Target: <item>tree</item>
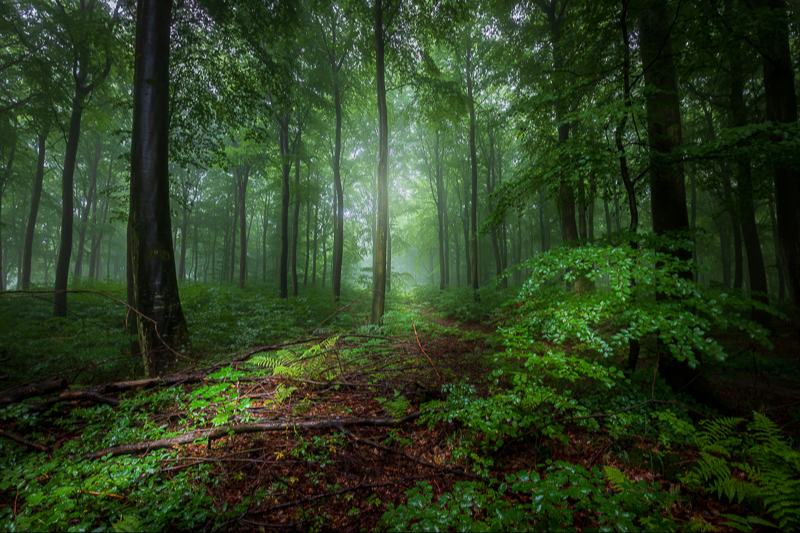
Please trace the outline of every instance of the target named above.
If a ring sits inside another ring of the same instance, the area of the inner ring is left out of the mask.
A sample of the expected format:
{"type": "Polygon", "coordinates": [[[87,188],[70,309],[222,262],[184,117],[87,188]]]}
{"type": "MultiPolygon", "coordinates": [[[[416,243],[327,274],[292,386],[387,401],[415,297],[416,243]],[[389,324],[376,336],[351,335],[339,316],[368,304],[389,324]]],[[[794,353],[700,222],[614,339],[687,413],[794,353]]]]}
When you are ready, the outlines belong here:
{"type": "Polygon", "coordinates": [[[179,296],[172,238],[169,196],[168,136],[169,132],[169,65],[171,1],[155,0],[139,0],[137,4],[132,148],[131,155],[130,223],[131,235],[130,242],[133,276],[135,307],[138,312],[136,319],[140,349],[143,355],[146,372],[150,376],[160,375],[177,367],[178,361],[176,350],[188,344],[188,332],[179,296]]]}
{"type": "MultiPolygon", "coordinates": [[[[681,115],[676,72],[667,5],[659,0],[648,0],[639,18],[640,49],[646,92],[647,129],[651,163],[650,182],[653,232],[658,235],[666,235],[688,230],[689,226],[685,187],[684,166],[677,153],[682,143],[681,115]]],[[[679,361],[670,355],[662,362],[659,370],[671,387],[688,393],[706,403],[715,403],[716,399],[700,369],[690,367],[685,360],[679,361]]],[[[680,261],[690,261],[692,257],[691,249],[679,248],[672,253],[680,261]]],[[[691,271],[683,271],[682,276],[691,278],[691,271]]]]}
{"type": "Polygon", "coordinates": [[[54,316],[65,317],[67,312],[67,288],[73,238],[74,207],[73,188],[75,165],[81,131],[81,121],[84,109],[88,99],[97,86],[104,81],[110,72],[112,61],[112,53],[102,21],[98,21],[105,13],[102,8],[94,9],[98,4],[93,1],[81,3],[76,12],[68,13],[65,7],[59,3],[60,12],[69,22],[66,29],[73,52],[72,71],[74,87],[74,93],[71,97],[71,114],[62,174],[62,203],[61,240],[55,274],[54,316]],[[105,54],[104,64],[99,70],[92,61],[92,48],[98,44],[103,46],[105,54]],[[91,42],[99,39],[99,43],[91,42]]]}
{"type": "Polygon", "coordinates": [[[377,214],[377,224],[375,234],[375,255],[373,279],[373,290],[371,324],[379,324],[383,316],[385,303],[388,218],[388,182],[387,169],[389,152],[388,147],[388,121],[387,114],[385,72],[385,40],[384,11],[388,11],[383,5],[382,0],[375,0],[374,11],[374,26],[376,77],[379,142],[377,172],[378,199],[377,214]]]}

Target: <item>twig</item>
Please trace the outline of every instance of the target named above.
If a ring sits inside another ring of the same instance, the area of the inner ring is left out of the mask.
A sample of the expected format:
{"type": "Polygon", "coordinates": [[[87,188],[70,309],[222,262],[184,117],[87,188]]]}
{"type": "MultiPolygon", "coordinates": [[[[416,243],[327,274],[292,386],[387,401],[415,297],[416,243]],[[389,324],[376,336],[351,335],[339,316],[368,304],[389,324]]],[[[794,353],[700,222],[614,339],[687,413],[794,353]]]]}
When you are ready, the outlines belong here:
{"type": "Polygon", "coordinates": [[[17,435],[4,430],[0,430],[0,437],[3,437],[23,445],[29,448],[42,452],[47,452],[48,448],[42,445],[35,443],[17,435]]]}
{"type": "Polygon", "coordinates": [[[450,468],[445,466],[438,465],[413,456],[404,452],[375,442],[365,438],[360,437],[338,425],[338,429],[358,442],[362,442],[378,449],[405,457],[408,459],[428,467],[444,471],[461,476],[469,477],[483,481],[488,482],[488,478],[474,474],[470,474],[462,470],[450,468]]]}
{"type": "Polygon", "coordinates": [[[432,361],[428,355],[424,350],[422,347],[418,337],[416,328],[414,323],[413,318],[411,320],[417,342],[422,352],[426,357],[429,361],[436,374],[441,380],[441,376],[433,364],[432,361]]]}
{"type": "Polygon", "coordinates": [[[309,331],[309,333],[312,333],[334,316],[343,310],[349,307],[354,304],[360,303],[366,299],[366,296],[358,300],[350,303],[337,309],[320,323],[309,331]]]}

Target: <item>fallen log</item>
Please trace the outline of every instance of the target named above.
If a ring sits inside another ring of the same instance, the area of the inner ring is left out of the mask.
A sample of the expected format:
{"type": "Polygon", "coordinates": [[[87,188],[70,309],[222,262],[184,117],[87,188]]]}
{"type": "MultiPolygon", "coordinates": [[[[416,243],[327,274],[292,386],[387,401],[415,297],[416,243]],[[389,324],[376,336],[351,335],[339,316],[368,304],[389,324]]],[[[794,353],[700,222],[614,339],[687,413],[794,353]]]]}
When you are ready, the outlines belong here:
{"type": "Polygon", "coordinates": [[[29,448],[42,452],[47,452],[48,448],[42,445],[35,443],[17,435],[0,429],[0,437],[8,439],[23,445],[29,448]]]}
{"type": "Polygon", "coordinates": [[[91,401],[95,403],[104,404],[114,407],[118,406],[120,401],[114,398],[104,396],[89,390],[68,390],[63,392],[56,398],[39,402],[30,402],[26,404],[31,411],[43,411],[60,402],[82,400],[91,401]]]}
{"type": "Polygon", "coordinates": [[[190,444],[200,439],[207,439],[209,447],[213,441],[228,435],[274,431],[332,429],[339,429],[345,427],[365,426],[378,427],[396,427],[421,417],[421,411],[416,411],[398,419],[390,418],[377,419],[373,418],[360,418],[334,419],[314,421],[293,421],[287,420],[259,423],[239,424],[195,431],[182,436],[146,442],[117,446],[84,454],[82,458],[91,460],[101,458],[108,455],[115,456],[141,453],[190,444]]]}
{"type": "Polygon", "coordinates": [[[45,395],[54,392],[60,391],[64,389],[68,386],[68,382],[64,379],[58,380],[53,380],[15,388],[5,391],[0,398],[0,406],[4,406],[32,397],[45,395]]]}
{"type": "Polygon", "coordinates": [[[158,386],[196,383],[203,380],[204,375],[198,374],[178,374],[162,377],[120,382],[101,385],[94,388],[98,393],[103,394],[111,392],[118,392],[136,389],[143,389],[158,386]]]}

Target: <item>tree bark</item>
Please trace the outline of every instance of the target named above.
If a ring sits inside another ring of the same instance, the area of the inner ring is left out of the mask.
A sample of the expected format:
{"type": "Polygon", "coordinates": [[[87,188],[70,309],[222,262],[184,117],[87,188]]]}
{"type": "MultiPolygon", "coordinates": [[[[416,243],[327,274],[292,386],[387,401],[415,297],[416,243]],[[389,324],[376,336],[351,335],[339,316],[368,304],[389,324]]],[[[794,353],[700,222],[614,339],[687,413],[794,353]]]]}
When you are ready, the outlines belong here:
{"type": "Polygon", "coordinates": [[[248,162],[247,164],[237,166],[236,172],[239,214],[240,251],[239,272],[239,278],[238,285],[239,289],[243,289],[245,284],[246,277],[247,257],[247,240],[248,232],[246,232],[246,194],[251,166],[248,162]]]}
{"type": "Polygon", "coordinates": [[[374,267],[371,323],[376,325],[380,323],[384,314],[386,283],[387,238],[388,224],[388,133],[388,125],[385,78],[385,49],[382,0],[375,0],[374,15],[374,24],[376,56],[377,105],[378,109],[379,141],[377,173],[378,197],[376,233],[376,250],[374,267]]]}
{"type": "Polygon", "coordinates": [[[265,195],[265,199],[262,234],[262,260],[263,264],[262,281],[266,282],[267,278],[267,235],[269,211],[271,200],[271,195],[265,195]]]}
{"type": "Polygon", "coordinates": [[[342,114],[341,98],[339,89],[337,68],[334,84],[334,104],[336,116],[333,165],[334,181],[334,233],[332,275],[333,296],[335,303],[339,301],[341,293],[341,282],[343,262],[343,189],[340,171],[342,145],[341,144],[342,114]]]}
{"type": "Polygon", "coordinates": [[[291,256],[292,295],[297,297],[298,293],[297,257],[298,238],[299,232],[299,217],[301,201],[300,198],[300,160],[298,155],[295,161],[295,202],[293,216],[292,233],[291,256]]]}
{"type": "Polygon", "coordinates": [[[282,158],[282,188],[281,203],[280,236],[279,277],[279,298],[284,299],[288,297],[288,274],[289,240],[288,228],[289,218],[290,188],[290,181],[291,161],[289,151],[288,128],[288,117],[284,114],[283,118],[279,122],[279,138],[280,150],[282,158]]]}
{"type": "Polygon", "coordinates": [[[312,276],[312,286],[315,286],[316,282],[317,270],[317,251],[318,231],[318,227],[319,201],[315,203],[314,216],[314,220],[313,243],[313,253],[312,276]]]}
{"type": "Polygon", "coordinates": [[[308,282],[308,278],[310,254],[310,230],[311,226],[310,203],[310,199],[306,199],[306,248],[304,273],[303,284],[304,287],[307,287],[308,282]]]}
{"type": "Polygon", "coordinates": [[[466,79],[470,121],[469,138],[471,169],[471,206],[470,213],[469,258],[470,279],[475,301],[479,300],[478,290],[479,286],[477,226],[477,199],[478,175],[476,141],[476,121],[472,74],[472,58],[471,41],[468,41],[466,52],[466,79]]]}
{"type": "MultiPolygon", "coordinates": [[[[675,64],[670,35],[671,21],[667,11],[667,4],[658,0],[647,0],[639,21],[640,48],[647,92],[646,97],[647,127],[651,166],[650,177],[652,216],[654,233],[661,235],[689,229],[685,186],[684,167],[681,161],[671,161],[682,142],[680,107],[675,64]]],[[[668,355],[662,362],[660,369],[661,374],[673,389],[687,393],[703,403],[719,404],[700,368],[691,368],[686,361],[679,361],[668,355]]],[[[691,249],[678,249],[673,252],[678,260],[688,262],[691,258],[691,249]]],[[[691,280],[692,272],[683,272],[682,277],[691,280]]],[[[702,368],[702,360],[698,352],[697,357],[702,368]]]]}
{"type": "Polygon", "coordinates": [[[136,316],[139,341],[147,375],[153,377],[172,371],[179,365],[175,350],[188,344],[188,332],[179,296],[171,231],[168,163],[169,106],[169,57],[172,2],[160,0],[140,0],[137,4],[133,122],[130,203],[131,250],[134,278],[135,308],[148,319],[136,316]]]}
{"type": "Polygon", "coordinates": [[[32,263],[32,254],[33,242],[41,197],[42,192],[46,146],[46,142],[50,127],[49,123],[44,126],[42,130],[38,135],[38,148],[37,167],[31,199],[30,211],[27,225],[23,257],[22,274],[22,290],[30,290],[32,263]]]}
{"type": "MultiPolygon", "coordinates": [[[[764,27],[760,36],[765,93],[767,120],[778,124],[789,124],[797,122],[798,117],[794,67],[790,47],[788,18],[785,1],[777,0],[749,0],[756,9],[756,17],[775,22],[764,27]]],[[[795,325],[800,336],[800,208],[800,174],[783,157],[773,161],[773,171],[778,232],[783,270],[790,298],[794,307],[795,325]]],[[[773,142],[779,143],[784,137],[776,135],[773,142]]]]}
{"type": "Polygon", "coordinates": [[[778,296],[778,301],[783,300],[785,295],[785,280],[782,266],[780,258],[778,234],[777,226],[772,195],[769,196],[769,208],[771,225],[773,236],[775,255],[776,265],[779,283],[778,296]]]}
{"type": "Polygon", "coordinates": [[[88,192],[84,189],[86,204],[81,210],[81,223],[78,232],[79,237],[75,264],[74,277],[79,280],[82,276],[82,271],[86,232],[87,230],[90,213],[94,204],[97,185],[97,176],[101,151],[101,144],[96,140],[94,156],[91,161],[90,176],[90,183],[88,192]]]}

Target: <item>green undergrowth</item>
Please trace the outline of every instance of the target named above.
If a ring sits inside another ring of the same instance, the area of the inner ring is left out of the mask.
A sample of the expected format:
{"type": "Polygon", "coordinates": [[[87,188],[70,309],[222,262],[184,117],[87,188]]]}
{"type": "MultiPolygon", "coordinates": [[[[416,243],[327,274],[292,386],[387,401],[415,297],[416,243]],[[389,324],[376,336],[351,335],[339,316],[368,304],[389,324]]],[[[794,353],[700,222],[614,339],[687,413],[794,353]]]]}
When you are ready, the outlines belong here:
{"type": "MultiPolygon", "coordinates": [[[[308,339],[255,354],[249,361],[222,367],[198,385],[125,393],[118,409],[102,406],[37,411],[19,403],[0,410],[3,427],[51,449],[48,454],[27,451],[9,440],[0,440],[0,528],[7,530],[135,530],[215,529],[297,485],[298,476],[270,482],[230,506],[210,496],[223,480],[204,462],[172,472],[180,451],[153,451],[140,457],[108,457],[93,461],[80,459],[85,452],[253,421],[263,409],[280,408],[304,417],[310,407],[299,380],[324,381],[355,374],[366,380],[359,393],[371,393],[382,415],[397,419],[408,413],[414,400],[390,379],[408,372],[410,358],[401,346],[416,346],[415,330],[422,341],[450,337],[450,342],[483,343],[476,353],[488,374],[479,385],[449,369],[438,399],[423,404],[419,429],[443,436],[436,446],[447,451],[448,465],[478,477],[441,490],[440,484],[422,480],[388,506],[369,499],[369,511],[381,510],[380,530],[456,531],[585,529],[604,531],[682,530],[707,532],[722,526],[746,532],[771,527],[792,530],[800,528],[800,454],[779,427],[758,411],[727,419],[669,388],[654,369],[667,356],[699,366],[698,353],[719,372],[742,372],[754,363],[761,372],[791,372],[791,364],[735,352],[715,334],[732,334],[770,349],[770,334],[748,319],[753,303],[742,295],[696,285],[685,275],[692,267],[663,252],[688,242],[642,239],[638,247],[615,243],[552,250],[525,263],[532,276],[517,289],[485,288],[477,305],[470,289],[428,287],[390,295],[382,325],[368,325],[369,300],[348,288],[337,308],[326,291],[313,289],[284,302],[274,297],[274,286],[254,284],[243,291],[229,285],[184,284],[181,291],[193,341],[207,362],[244,349],[308,339]],[[240,382],[275,375],[281,378],[258,405],[241,394],[240,382]],[[729,509],[713,519],[684,511],[702,495],[729,509]],[[641,363],[635,373],[623,368],[630,338],[642,341],[641,363]],[[592,442],[598,451],[591,462],[564,460],[579,442],[592,442]],[[505,464],[510,455],[524,459],[525,468],[505,464]],[[462,327],[479,322],[478,331],[462,327]]],[[[81,315],[53,321],[46,301],[0,299],[0,318],[9,320],[0,335],[16,379],[21,381],[75,364],[89,365],[104,356],[124,358],[130,338],[122,333],[124,314],[116,303],[93,296],[70,295],[70,304],[81,315]]],[[[325,493],[339,490],[322,482],[326,469],[337,468],[332,456],[350,444],[341,433],[306,436],[298,432],[285,438],[293,445],[274,456],[308,463],[303,479],[325,493]]],[[[414,453],[413,429],[389,429],[381,443],[414,453]]],[[[313,529],[324,530],[329,517],[306,507],[296,514],[313,529]]],[[[123,360],[108,371],[138,376],[140,361],[123,360]]],[[[87,282],[86,286],[120,295],[124,286],[87,282]]],[[[325,407],[334,416],[347,416],[349,407],[339,404],[325,407]]],[[[325,395],[345,395],[348,389],[335,384],[325,395]]],[[[81,372],[68,375],[80,383],[81,372]]],[[[353,507],[351,517],[366,510],[353,507]]]]}

